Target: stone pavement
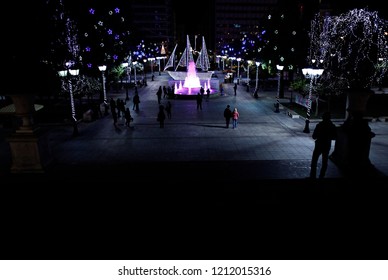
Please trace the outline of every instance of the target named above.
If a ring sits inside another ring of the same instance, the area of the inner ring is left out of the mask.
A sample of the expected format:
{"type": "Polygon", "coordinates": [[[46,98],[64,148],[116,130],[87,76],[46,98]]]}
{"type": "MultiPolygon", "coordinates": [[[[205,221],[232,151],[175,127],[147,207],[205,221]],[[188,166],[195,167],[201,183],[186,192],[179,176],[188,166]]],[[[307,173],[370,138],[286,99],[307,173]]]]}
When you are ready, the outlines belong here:
{"type": "MultiPolygon", "coordinates": [[[[265,182],[270,185],[275,184],[275,180],[293,181],[297,185],[309,175],[309,167],[314,144],[311,135],[316,123],[312,120],[310,124],[311,133],[303,133],[305,119],[289,117],[285,109],[281,109],[279,113],[275,113],[276,91],[260,91],[258,100],[252,96],[252,89],[248,93],[245,86],[239,85],[235,97],[232,84],[224,83],[225,95],[212,94],[209,101],[204,100],[202,110],[197,110],[195,99],[162,99],[162,105],[169,100],[172,104],[172,120],[166,119],[165,128],[160,128],[156,118],[158,107],[156,92],[159,86],[167,85],[169,77],[167,73],[155,74],[155,81],[149,81],[147,87],[138,88],[141,101],[139,112],[132,110],[132,101],[127,102],[134,120],[129,128],[124,125],[124,119],[120,119],[116,128],[110,114],[92,122],[81,122],[78,126],[80,135],[72,138],[72,127],[63,125],[46,127],[53,159],[52,164],[48,166],[45,176],[55,174],[55,178],[69,179],[68,174],[92,181],[124,179],[145,182],[165,182],[170,179],[176,182],[201,182],[205,181],[226,182],[243,182],[256,181],[265,182]],[[226,129],[222,111],[229,104],[232,108],[237,107],[240,113],[240,118],[236,129],[226,129]]],[[[388,122],[371,122],[370,126],[377,136],[372,139],[370,158],[381,178],[388,176],[388,122]]],[[[346,177],[334,163],[329,161],[325,183],[346,177]]],[[[108,98],[125,98],[125,90],[107,92],[108,98]]],[[[3,152],[2,168],[9,166],[9,154],[3,152]]],[[[131,89],[129,95],[132,100],[135,90],[131,89]]],[[[337,125],[342,124],[343,120],[334,120],[337,125]]],[[[285,99],[289,98],[290,93],[285,91],[285,99]]],[[[15,175],[8,175],[12,177],[23,177],[15,175]]]]}
{"type": "MultiPolygon", "coordinates": [[[[166,120],[165,128],[160,128],[156,118],[158,107],[156,92],[159,86],[167,83],[168,75],[164,73],[139,91],[141,100],[139,112],[132,111],[132,102],[128,103],[135,121],[127,128],[121,118],[116,129],[110,114],[90,123],[79,123],[80,136],[72,137],[72,126],[56,125],[46,127],[53,160],[44,174],[8,174],[4,169],[9,166],[10,156],[5,141],[0,141],[2,201],[4,240],[13,240],[1,249],[3,258],[35,259],[38,251],[42,259],[62,258],[93,259],[121,258],[126,259],[164,259],[167,253],[171,259],[213,258],[294,259],[335,259],[374,258],[377,252],[387,252],[385,223],[387,175],[388,171],[388,122],[371,122],[370,126],[377,136],[372,139],[370,159],[379,172],[378,176],[365,178],[356,174],[349,178],[330,160],[326,179],[312,181],[307,179],[313,147],[311,134],[303,133],[305,121],[301,118],[290,118],[282,108],[279,113],[274,113],[275,91],[263,91],[257,100],[240,84],[235,98],[232,84],[225,84],[225,96],[214,95],[197,111],[195,99],[172,99],[172,120],[166,120]],[[226,129],[222,111],[228,105],[239,108],[240,118],[237,129],[226,129]]],[[[108,97],[125,98],[125,92],[108,92],[108,97]]],[[[312,121],[311,130],[316,126],[312,121]]],[[[339,126],[343,120],[337,120],[339,126]]]]}

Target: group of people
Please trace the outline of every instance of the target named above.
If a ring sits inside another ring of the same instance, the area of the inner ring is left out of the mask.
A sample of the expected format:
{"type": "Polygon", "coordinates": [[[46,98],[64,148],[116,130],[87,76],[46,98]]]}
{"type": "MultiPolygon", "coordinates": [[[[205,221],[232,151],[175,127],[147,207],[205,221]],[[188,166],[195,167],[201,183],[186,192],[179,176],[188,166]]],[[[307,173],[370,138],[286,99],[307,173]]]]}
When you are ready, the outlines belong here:
{"type": "Polygon", "coordinates": [[[118,98],[116,101],[112,98],[111,98],[109,103],[111,110],[113,120],[115,128],[117,125],[118,119],[122,116],[125,120],[125,126],[130,127],[130,122],[133,121],[133,117],[131,115],[129,108],[125,106],[126,102],[122,99],[118,98]]]}
{"type": "MultiPolygon", "coordinates": [[[[318,178],[324,178],[328,167],[329,154],[331,149],[332,141],[337,139],[337,128],[331,120],[331,115],[329,112],[325,112],[322,116],[322,120],[317,124],[312,134],[312,138],[314,139],[314,148],[311,161],[310,178],[315,179],[317,176],[318,161],[321,156],[321,167],[319,173],[318,178]]],[[[129,127],[130,123],[133,119],[130,113],[129,108],[125,108],[126,101],[117,99],[116,103],[112,98],[110,104],[112,115],[114,120],[114,124],[116,127],[117,119],[122,114],[125,119],[125,125],[129,127]]],[[[157,120],[160,124],[160,128],[164,127],[165,118],[171,119],[171,111],[172,105],[170,101],[168,101],[165,106],[161,104],[161,100],[163,91],[166,97],[166,89],[159,87],[157,94],[158,99],[159,109],[157,116],[157,120]]],[[[226,124],[226,128],[229,128],[231,120],[233,129],[237,128],[238,120],[240,115],[236,106],[232,112],[230,105],[227,105],[224,111],[224,117],[226,124]]],[[[196,97],[197,105],[197,110],[202,110],[202,101],[204,93],[204,90],[199,92],[196,97]]],[[[133,109],[138,111],[140,100],[138,93],[136,92],[133,98],[133,109]]],[[[355,115],[353,123],[353,126],[346,125],[343,127],[352,132],[352,131],[348,126],[352,128],[360,123],[359,118],[355,115]]],[[[371,139],[375,135],[369,130],[369,134],[371,139]]],[[[236,84],[234,89],[236,92],[236,84]]],[[[367,125],[363,127],[368,127],[367,125]]],[[[358,139],[359,137],[354,137],[358,139]]]]}
{"type": "Polygon", "coordinates": [[[230,109],[230,105],[227,105],[227,106],[224,111],[224,116],[226,123],[226,128],[229,128],[230,122],[231,119],[232,121],[232,125],[233,129],[238,127],[237,126],[237,125],[239,117],[239,113],[236,107],[235,107],[233,111],[230,109]]]}

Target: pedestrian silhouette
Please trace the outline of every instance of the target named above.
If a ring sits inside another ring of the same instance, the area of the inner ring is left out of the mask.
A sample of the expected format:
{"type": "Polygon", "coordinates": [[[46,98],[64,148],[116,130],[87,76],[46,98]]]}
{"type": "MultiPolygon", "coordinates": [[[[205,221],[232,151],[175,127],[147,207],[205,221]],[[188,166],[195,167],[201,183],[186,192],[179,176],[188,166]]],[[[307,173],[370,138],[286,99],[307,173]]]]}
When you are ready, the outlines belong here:
{"type": "Polygon", "coordinates": [[[198,109],[202,110],[202,96],[198,91],[196,98],[197,106],[197,110],[200,110],[198,109]]]}
{"type": "Polygon", "coordinates": [[[350,113],[350,117],[346,120],[343,126],[344,131],[347,135],[348,141],[347,145],[348,153],[348,160],[350,167],[356,168],[360,167],[364,169],[371,166],[371,163],[369,157],[370,147],[372,138],[375,137],[375,133],[371,129],[366,119],[364,119],[362,111],[354,111],[350,113]]]}
{"type": "Polygon", "coordinates": [[[162,105],[159,106],[159,111],[157,115],[157,120],[160,124],[160,128],[164,128],[164,123],[166,116],[164,112],[164,106],[162,105]]]}
{"type": "Polygon", "coordinates": [[[171,119],[171,115],[172,105],[170,101],[168,101],[166,105],[165,110],[167,114],[167,118],[170,119],[171,119]]]}
{"type": "Polygon", "coordinates": [[[229,128],[230,120],[232,117],[232,112],[230,108],[230,104],[229,106],[228,104],[224,111],[224,116],[226,123],[226,128],[229,128]]]}
{"type": "Polygon", "coordinates": [[[125,121],[125,125],[129,127],[130,127],[130,122],[134,120],[133,119],[130,112],[129,108],[126,108],[125,112],[124,113],[125,121]]]}
{"type": "Polygon", "coordinates": [[[139,93],[136,93],[133,98],[133,110],[134,110],[138,111],[139,109],[140,98],[138,94],[139,93]]]}
{"type": "Polygon", "coordinates": [[[315,144],[312,156],[310,175],[310,178],[315,179],[316,177],[316,172],[318,160],[321,155],[322,158],[322,162],[320,171],[319,178],[324,178],[327,170],[328,164],[329,153],[331,148],[331,142],[336,139],[337,135],[337,129],[331,120],[331,116],[329,112],[325,112],[322,116],[322,121],[317,124],[313,132],[312,137],[315,141],[315,144]]]}
{"type": "Polygon", "coordinates": [[[201,97],[204,98],[204,95],[205,91],[203,87],[201,85],[200,91],[201,97]]]}
{"type": "Polygon", "coordinates": [[[236,96],[237,92],[237,83],[234,83],[234,88],[233,86],[234,92],[234,96],[236,96]]]}
{"type": "Polygon", "coordinates": [[[162,86],[159,86],[158,90],[156,94],[157,96],[158,104],[161,104],[162,92],[163,94],[162,86]]]}

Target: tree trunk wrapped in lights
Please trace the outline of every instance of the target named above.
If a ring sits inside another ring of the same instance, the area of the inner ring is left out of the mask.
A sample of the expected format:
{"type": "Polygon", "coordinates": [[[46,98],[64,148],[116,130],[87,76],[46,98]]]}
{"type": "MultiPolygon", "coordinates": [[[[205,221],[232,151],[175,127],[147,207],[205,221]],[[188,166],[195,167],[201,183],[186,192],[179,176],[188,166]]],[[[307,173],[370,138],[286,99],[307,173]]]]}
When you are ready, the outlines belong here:
{"type": "Polygon", "coordinates": [[[374,93],[370,90],[373,85],[380,84],[387,72],[388,68],[384,60],[388,59],[388,37],[385,33],[388,27],[388,21],[381,19],[376,12],[360,9],[355,9],[338,16],[323,16],[317,15],[313,21],[312,28],[310,36],[316,39],[311,41],[310,59],[320,59],[324,72],[320,80],[323,86],[332,94],[346,94],[347,98],[345,123],[340,127],[334,151],[331,158],[340,165],[347,167],[357,165],[358,162],[362,168],[370,164],[369,157],[370,139],[374,136],[370,131],[368,124],[363,121],[363,125],[359,125],[359,120],[365,114],[368,98],[374,93]],[[369,141],[357,141],[353,138],[365,138],[369,137],[369,141]],[[354,133],[355,129],[360,133],[354,133]]]}

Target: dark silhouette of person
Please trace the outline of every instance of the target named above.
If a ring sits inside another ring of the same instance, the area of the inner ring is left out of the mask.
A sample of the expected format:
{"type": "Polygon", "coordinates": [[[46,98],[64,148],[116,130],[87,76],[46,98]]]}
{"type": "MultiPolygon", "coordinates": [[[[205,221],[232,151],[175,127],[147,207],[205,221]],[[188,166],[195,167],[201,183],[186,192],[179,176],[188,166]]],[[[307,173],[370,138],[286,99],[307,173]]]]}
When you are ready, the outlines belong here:
{"type": "Polygon", "coordinates": [[[116,103],[113,98],[112,96],[110,100],[110,106],[112,114],[114,110],[115,112],[117,107],[116,104],[116,103]]]}
{"type": "Polygon", "coordinates": [[[203,99],[205,91],[203,87],[201,85],[200,92],[200,93],[203,99]]]}
{"type": "Polygon", "coordinates": [[[207,98],[206,101],[208,101],[210,96],[210,91],[209,87],[206,91],[207,96],[206,94],[207,98]]]}
{"type": "Polygon", "coordinates": [[[172,105],[170,101],[168,101],[166,105],[165,110],[167,114],[167,118],[170,119],[171,119],[171,116],[172,112],[171,114],[172,109],[172,105]]]}
{"type": "Polygon", "coordinates": [[[230,121],[232,116],[232,112],[230,108],[230,104],[229,106],[228,104],[224,111],[224,116],[226,123],[226,128],[229,128],[230,121]]]}
{"type": "Polygon", "coordinates": [[[376,136],[374,132],[372,132],[367,120],[363,116],[363,112],[359,111],[353,111],[350,115],[351,117],[345,121],[344,126],[344,130],[348,136],[348,159],[350,167],[367,167],[371,165],[369,158],[371,139],[376,136]]]}
{"type": "Polygon", "coordinates": [[[156,94],[157,96],[158,104],[161,104],[161,100],[163,91],[162,90],[162,86],[159,86],[159,88],[156,94]]]}
{"type": "Polygon", "coordinates": [[[133,110],[134,110],[138,111],[139,109],[140,98],[138,94],[139,93],[136,93],[133,98],[133,110]]]}
{"type": "Polygon", "coordinates": [[[160,128],[164,128],[164,123],[166,116],[164,112],[164,106],[162,105],[159,106],[159,111],[157,117],[157,122],[158,120],[160,124],[160,128]]]}
{"type": "Polygon", "coordinates": [[[315,145],[313,151],[311,163],[310,178],[315,179],[316,175],[317,163],[320,156],[322,156],[322,163],[320,171],[319,178],[324,178],[325,176],[328,165],[329,154],[331,147],[331,142],[336,139],[337,135],[337,128],[331,120],[331,115],[329,112],[325,112],[322,116],[322,120],[316,126],[313,132],[312,137],[315,141],[315,145]]]}
{"type": "Polygon", "coordinates": [[[202,110],[202,96],[198,91],[196,98],[197,106],[197,110],[200,110],[198,109],[202,110]]]}
{"type": "Polygon", "coordinates": [[[116,128],[117,126],[118,116],[116,110],[113,110],[112,113],[113,123],[116,128]]]}
{"type": "Polygon", "coordinates": [[[234,96],[236,96],[237,92],[237,83],[234,83],[234,88],[233,86],[234,92],[234,96]]]}
{"type": "Polygon", "coordinates": [[[126,108],[125,112],[124,113],[125,121],[125,125],[129,127],[130,127],[130,122],[134,120],[133,119],[130,112],[129,108],[126,108]]]}

